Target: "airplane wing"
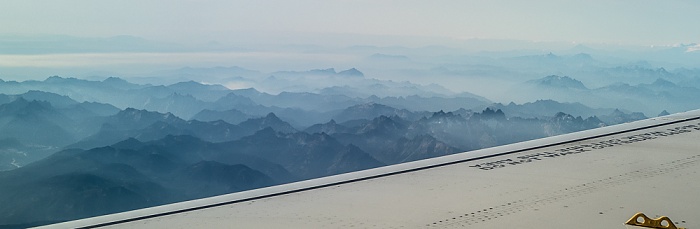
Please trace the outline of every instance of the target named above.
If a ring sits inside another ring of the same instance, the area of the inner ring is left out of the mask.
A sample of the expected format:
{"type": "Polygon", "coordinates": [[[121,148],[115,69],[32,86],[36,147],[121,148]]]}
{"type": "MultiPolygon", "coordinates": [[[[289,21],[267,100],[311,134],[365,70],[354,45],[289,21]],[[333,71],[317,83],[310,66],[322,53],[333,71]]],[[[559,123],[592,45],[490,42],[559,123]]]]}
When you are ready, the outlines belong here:
{"type": "Polygon", "coordinates": [[[625,228],[624,223],[637,212],[643,212],[652,219],[666,214],[679,227],[700,228],[700,197],[700,110],[689,112],[497,147],[345,174],[139,210],[49,225],[40,228],[284,228],[579,228],[625,228]]]}

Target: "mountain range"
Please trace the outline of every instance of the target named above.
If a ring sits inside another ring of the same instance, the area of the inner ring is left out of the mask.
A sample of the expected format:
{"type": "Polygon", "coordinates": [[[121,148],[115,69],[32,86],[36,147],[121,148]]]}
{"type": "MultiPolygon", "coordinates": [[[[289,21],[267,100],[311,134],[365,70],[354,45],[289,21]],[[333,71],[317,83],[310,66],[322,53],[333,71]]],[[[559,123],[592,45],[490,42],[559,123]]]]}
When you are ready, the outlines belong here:
{"type": "Polygon", "coordinates": [[[529,81],[513,89],[514,93],[521,94],[523,100],[555,100],[563,102],[576,103],[580,103],[589,107],[616,107],[620,109],[642,112],[646,114],[654,115],[659,113],[664,110],[676,112],[684,111],[696,108],[697,104],[693,99],[700,96],[700,88],[689,86],[683,86],[662,78],[658,78],[649,83],[641,83],[636,85],[632,85],[625,83],[614,83],[606,86],[595,88],[589,88],[580,81],[570,77],[553,75],[536,80],[529,81]]]}
{"type": "MultiPolygon", "coordinates": [[[[191,81],[176,83],[168,86],[160,85],[142,85],[130,83],[122,79],[111,77],[101,81],[94,81],[71,78],[63,78],[56,76],[52,76],[43,81],[0,81],[0,92],[11,94],[25,94],[31,98],[31,94],[41,92],[62,95],[66,101],[57,101],[61,98],[52,98],[51,103],[62,104],[73,101],[80,102],[94,102],[110,104],[120,109],[132,108],[143,109],[165,113],[169,112],[184,119],[190,119],[203,110],[224,111],[235,109],[251,117],[260,116],[273,112],[298,126],[315,124],[316,119],[330,118],[336,113],[347,107],[370,102],[375,102],[406,109],[418,111],[440,108],[437,104],[442,104],[449,109],[457,109],[463,107],[469,108],[487,105],[488,100],[472,94],[461,94],[456,97],[433,93],[428,97],[412,95],[404,97],[387,96],[383,98],[371,95],[364,97],[352,97],[334,93],[284,92],[275,95],[258,91],[252,88],[232,90],[220,85],[207,85],[191,81]]],[[[416,85],[407,84],[406,86],[413,87],[415,92],[421,90],[416,85]]],[[[374,85],[385,88],[384,82],[375,82],[374,85]]]]}
{"type": "MultiPolygon", "coordinates": [[[[20,228],[141,208],[246,190],[440,156],[636,120],[645,118],[644,114],[615,109],[591,108],[579,103],[565,103],[549,100],[520,104],[494,104],[471,94],[421,96],[417,95],[356,97],[334,93],[284,92],[274,95],[250,88],[231,90],[219,85],[210,85],[189,81],[167,85],[135,84],[115,77],[94,81],[71,78],[51,77],[43,81],[0,81],[0,113],[0,183],[5,184],[0,189],[0,226],[20,228]]],[[[334,74],[340,77],[363,79],[356,69],[343,72],[328,70],[283,74],[301,76],[334,74]]],[[[670,83],[658,82],[654,87],[675,87],[670,83]]]]}
{"type": "MultiPolygon", "coordinates": [[[[437,46],[404,47],[393,43],[388,46],[259,45],[231,46],[222,41],[185,45],[167,44],[134,37],[82,38],[59,36],[0,36],[0,51],[10,56],[10,65],[23,63],[33,67],[2,66],[0,83],[0,211],[0,228],[22,228],[247,190],[451,154],[633,121],[697,108],[697,99],[700,95],[700,53],[697,44],[646,47],[482,39],[455,39],[437,46]]],[[[404,45],[424,39],[416,37],[404,45]]]]}

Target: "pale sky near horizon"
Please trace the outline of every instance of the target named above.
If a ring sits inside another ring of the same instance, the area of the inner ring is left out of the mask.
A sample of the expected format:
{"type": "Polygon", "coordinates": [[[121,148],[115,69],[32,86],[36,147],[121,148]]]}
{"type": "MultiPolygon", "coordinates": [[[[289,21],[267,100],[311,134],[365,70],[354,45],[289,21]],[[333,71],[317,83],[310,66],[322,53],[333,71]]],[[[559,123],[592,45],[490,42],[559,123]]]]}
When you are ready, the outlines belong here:
{"type": "Polygon", "coordinates": [[[242,1],[214,0],[148,0],[95,1],[91,0],[20,0],[2,2],[0,9],[0,35],[34,35],[57,34],[85,37],[106,37],[120,35],[130,35],[156,40],[176,42],[204,42],[212,40],[223,41],[240,39],[248,33],[261,33],[279,37],[279,43],[285,42],[283,34],[298,36],[325,34],[416,36],[459,40],[472,38],[517,40],[644,45],[667,45],[700,42],[700,29],[696,29],[700,16],[700,1],[686,0],[659,1],[655,0],[582,0],[568,1],[554,0],[532,1],[508,0],[440,0],[430,1],[408,0],[299,0],[295,1],[277,0],[242,1]]]}

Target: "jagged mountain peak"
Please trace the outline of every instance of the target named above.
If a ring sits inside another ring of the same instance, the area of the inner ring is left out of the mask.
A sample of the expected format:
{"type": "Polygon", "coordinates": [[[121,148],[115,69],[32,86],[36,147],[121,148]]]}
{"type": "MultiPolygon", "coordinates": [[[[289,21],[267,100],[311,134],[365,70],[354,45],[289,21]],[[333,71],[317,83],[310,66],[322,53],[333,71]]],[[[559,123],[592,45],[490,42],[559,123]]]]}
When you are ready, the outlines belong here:
{"type": "Polygon", "coordinates": [[[222,85],[216,84],[206,84],[192,80],[188,80],[190,81],[185,81],[172,84],[166,87],[172,88],[177,90],[198,89],[219,90],[229,90],[229,89],[222,85]]]}
{"type": "Polygon", "coordinates": [[[209,86],[193,80],[188,80],[190,81],[184,81],[171,84],[167,86],[168,88],[179,89],[183,89],[202,88],[207,86],[209,86]]]}
{"type": "Polygon", "coordinates": [[[152,122],[161,121],[170,122],[185,121],[170,113],[162,113],[151,111],[139,109],[131,108],[127,108],[112,116],[121,121],[141,122],[145,121],[146,122],[152,122]]]}
{"type": "Polygon", "coordinates": [[[113,77],[108,77],[103,80],[102,82],[115,83],[123,83],[127,82],[127,81],[119,77],[117,77],[111,76],[113,77]]]}
{"type": "Polygon", "coordinates": [[[65,79],[66,78],[61,77],[57,75],[53,75],[55,76],[51,76],[44,80],[44,82],[59,82],[65,79]]]}
{"type": "Polygon", "coordinates": [[[399,117],[391,117],[383,115],[381,115],[373,120],[372,122],[377,123],[398,123],[392,119],[397,118],[399,117]]]}
{"type": "Polygon", "coordinates": [[[667,80],[661,78],[657,78],[652,84],[652,85],[662,87],[675,87],[678,86],[674,83],[667,80]]]}
{"type": "Polygon", "coordinates": [[[394,132],[405,128],[405,126],[402,122],[401,123],[402,119],[396,116],[390,117],[383,115],[381,115],[370,122],[364,125],[357,133],[370,133],[385,134],[394,132]]]}
{"type": "Polygon", "coordinates": [[[372,109],[385,109],[389,108],[390,109],[394,109],[389,106],[373,102],[370,102],[366,103],[360,104],[353,106],[352,106],[347,109],[367,109],[365,110],[372,109]]]}
{"type": "Polygon", "coordinates": [[[329,122],[322,124],[316,124],[311,126],[307,128],[304,132],[311,133],[324,133],[328,134],[343,133],[349,131],[349,128],[343,125],[339,124],[333,119],[332,118],[329,122]]]}
{"type": "Polygon", "coordinates": [[[435,112],[433,113],[431,117],[432,118],[437,118],[442,117],[451,116],[454,114],[451,112],[444,112],[443,110],[439,110],[441,111],[435,112]]]}
{"type": "Polygon", "coordinates": [[[28,92],[18,95],[19,96],[28,100],[29,101],[35,100],[38,101],[45,101],[51,103],[52,106],[57,107],[65,107],[73,105],[78,104],[78,102],[67,96],[54,93],[37,90],[29,90],[28,92]]]}
{"type": "Polygon", "coordinates": [[[69,98],[68,96],[56,94],[57,93],[48,92],[37,90],[30,90],[25,93],[21,95],[30,96],[55,96],[69,98]]]}
{"type": "Polygon", "coordinates": [[[189,81],[184,81],[175,83],[168,86],[203,86],[204,84],[198,82],[193,80],[187,80],[189,81]]]}
{"type": "Polygon", "coordinates": [[[439,121],[437,122],[448,120],[460,120],[464,118],[459,114],[457,114],[453,112],[445,112],[442,110],[440,110],[440,111],[432,113],[432,115],[428,118],[423,119],[423,120],[428,121],[439,121]]]}
{"type": "Polygon", "coordinates": [[[119,112],[117,115],[122,116],[139,116],[143,114],[147,114],[158,113],[156,112],[149,111],[142,109],[138,109],[129,107],[119,112]]]}
{"type": "Polygon", "coordinates": [[[272,112],[270,112],[265,116],[260,118],[254,119],[259,121],[261,125],[275,125],[286,124],[286,122],[285,122],[272,112]]]}
{"type": "Polygon", "coordinates": [[[193,100],[197,100],[197,98],[196,98],[190,94],[184,94],[176,92],[174,92],[170,94],[165,98],[168,99],[180,99],[193,100]]]}
{"type": "Polygon", "coordinates": [[[132,83],[127,81],[127,80],[117,77],[108,77],[102,81],[102,84],[107,85],[114,88],[119,89],[127,90],[132,89],[136,89],[141,88],[146,86],[132,83]]]}
{"type": "Polygon", "coordinates": [[[240,111],[235,109],[231,109],[222,111],[218,111],[214,110],[205,109],[194,115],[192,119],[196,120],[205,121],[213,121],[222,120],[231,124],[238,124],[252,117],[240,111]]]}
{"type": "Polygon", "coordinates": [[[339,113],[332,117],[336,120],[342,122],[350,120],[363,119],[372,119],[381,115],[388,116],[396,116],[405,117],[413,115],[410,111],[403,109],[399,109],[385,105],[373,102],[369,102],[351,106],[344,109],[339,113]]]}
{"type": "Polygon", "coordinates": [[[256,103],[248,97],[245,95],[241,95],[237,94],[234,90],[234,92],[229,93],[217,100],[215,103],[225,107],[228,109],[236,108],[234,107],[238,106],[249,106],[256,105],[256,103]]]}
{"type": "Polygon", "coordinates": [[[271,128],[277,131],[284,133],[293,133],[298,131],[288,123],[282,120],[273,113],[269,112],[265,117],[249,119],[239,124],[239,126],[245,129],[252,130],[261,130],[267,128],[271,128]]]}
{"type": "Polygon", "coordinates": [[[266,121],[267,120],[282,121],[272,112],[271,112],[269,113],[265,116],[266,121]]]}
{"type": "Polygon", "coordinates": [[[24,119],[31,117],[35,117],[47,115],[58,115],[57,111],[54,108],[49,102],[43,101],[39,101],[33,100],[29,101],[21,97],[18,97],[13,101],[9,103],[0,105],[0,117],[18,117],[24,119]]]}
{"type": "Polygon", "coordinates": [[[589,89],[580,81],[575,79],[568,76],[550,75],[539,79],[531,81],[530,82],[540,86],[558,88],[585,89],[589,89]]]}
{"type": "Polygon", "coordinates": [[[489,107],[488,107],[480,113],[475,113],[473,117],[484,119],[490,119],[505,120],[506,118],[506,116],[504,112],[500,109],[493,109],[489,107]]]}
{"type": "Polygon", "coordinates": [[[616,108],[611,114],[612,115],[624,115],[625,113],[620,110],[616,108]]]}
{"type": "Polygon", "coordinates": [[[632,112],[628,113],[625,111],[618,109],[613,110],[613,111],[606,115],[601,115],[596,117],[606,124],[611,125],[629,122],[645,119],[647,119],[647,118],[643,113],[639,112],[632,112]]]}
{"type": "Polygon", "coordinates": [[[252,95],[258,95],[263,93],[254,88],[244,88],[242,89],[236,89],[231,91],[236,94],[247,95],[245,96],[252,95]]]}
{"type": "Polygon", "coordinates": [[[566,120],[571,120],[576,118],[572,115],[562,112],[557,112],[554,116],[555,119],[566,120]]]}
{"type": "Polygon", "coordinates": [[[593,59],[591,55],[587,53],[580,53],[573,55],[573,58],[580,60],[591,60],[593,59]]]}
{"type": "Polygon", "coordinates": [[[74,83],[79,83],[77,84],[88,82],[92,82],[94,81],[83,80],[85,79],[80,79],[72,77],[63,77],[55,75],[49,77],[42,82],[46,83],[59,84],[69,83],[73,84],[74,83]]]}
{"type": "Polygon", "coordinates": [[[363,77],[364,77],[364,74],[360,71],[355,68],[352,68],[350,69],[338,72],[337,75],[346,76],[363,77]]]}
{"type": "Polygon", "coordinates": [[[12,112],[17,113],[36,112],[53,110],[53,106],[49,102],[43,101],[32,100],[28,100],[22,97],[17,97],[15,100],[9,103],[0,105],[0,113],[12,112]]]}
{"type": "Polygon", "coordinates": [[[310,73],[323,74],[336,74],[336,72],[334,68],[330,68],[326,69],[313,69],[309,71],[310,73]]]}

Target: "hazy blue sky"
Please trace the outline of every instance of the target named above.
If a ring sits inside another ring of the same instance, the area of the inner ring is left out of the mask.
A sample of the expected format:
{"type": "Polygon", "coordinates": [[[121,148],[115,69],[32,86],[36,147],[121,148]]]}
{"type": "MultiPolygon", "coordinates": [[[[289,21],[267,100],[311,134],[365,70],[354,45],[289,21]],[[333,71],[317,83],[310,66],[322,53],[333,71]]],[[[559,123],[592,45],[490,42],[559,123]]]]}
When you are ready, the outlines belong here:
{"type": "Polygon", "coordinates": [[[665,45],[696,42],[700,41],[700,30],[696,24],[700,19],[700,1],[690,0],[663,1],[659,0],[581,0],[569,1],[555,0],[533,1],[511,0],[435,0],[431,1],[403,0],[253,0],[249,1],[207,0],[130,0],[108,1],[80,0],[19,0],[3,2],[0,7],[0,34],[9,35],[61,34],[86,37],[125,35],[139,36],[149,39],[182,42],[204,42],[215,40],[222,42],[251,40],[266,36],[268,42],[286,43],[285,36],[309,38],[308,43],[314,43],[313,36],[320,34],[351,34],[405,36],[423,36],[455,40],[471,38],[486,38],[589,43],[603,43],[649,45],[665,45]]]}

